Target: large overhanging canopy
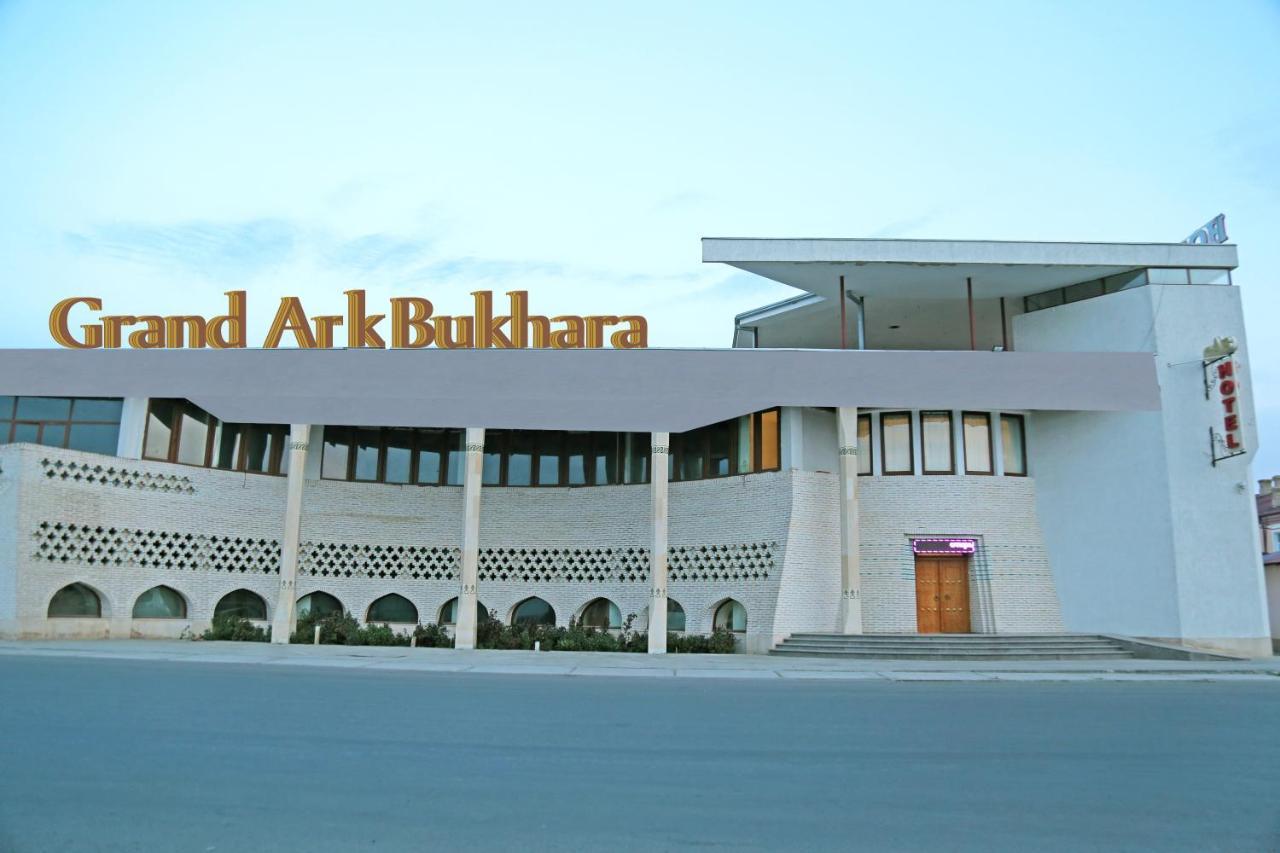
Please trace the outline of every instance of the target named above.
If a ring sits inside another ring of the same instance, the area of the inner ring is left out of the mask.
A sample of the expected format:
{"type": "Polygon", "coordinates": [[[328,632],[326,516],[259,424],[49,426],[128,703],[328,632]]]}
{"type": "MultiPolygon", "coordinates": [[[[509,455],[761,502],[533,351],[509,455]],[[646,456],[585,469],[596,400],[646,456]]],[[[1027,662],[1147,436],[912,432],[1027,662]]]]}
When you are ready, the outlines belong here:
{"type": "Polygon", "coordinates": [[[1136,411],[1160,408],[1154,358],[1150,353],[1093,353],[765,350],[98,350],[0,349],[0,393],[13,395],[188,398],[226,422],[678,432],[773,406],[836,406],[1018,410],[1136,411]]]}
{"type": "Polygon", "coordinates": [[[829,299],[839,294],[839,276],[844,275],[846,289],[873,299],[967,299],[966,279],[972,279],[975,299],[1018,297],[1133,270],[1156,267],[1234,269],[1238,263],[1234,244],[1135,243],[1089,243],[862,239],[767,239],[703,238],[703,261],[724,263],[829,299]]]}

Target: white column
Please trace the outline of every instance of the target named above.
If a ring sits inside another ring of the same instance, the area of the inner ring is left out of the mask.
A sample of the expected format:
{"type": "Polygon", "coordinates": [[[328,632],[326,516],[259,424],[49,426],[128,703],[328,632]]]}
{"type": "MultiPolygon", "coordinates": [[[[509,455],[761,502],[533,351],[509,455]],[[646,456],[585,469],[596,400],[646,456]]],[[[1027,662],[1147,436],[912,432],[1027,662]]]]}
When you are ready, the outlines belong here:
{"type": "Polygon", "coordinates": [[[840,618],[841,631],[846,634],[859,634],[863,633],[860,580],[859,524],[857,494],[858,470],[858,454],[866,450],[858,447],[858,411],[856,407],[839,407],[837,414],[839,468],[842,596],[840,618]]]}
{"type": "Polygon", "coordinates": [[[272,623],[272,643],[287,644],[295,622],[296,582],[304,481],[310,432],[309,424],[293,424],[290,428],[289,440],[285,451],[289,454],[286,488],[286,502],[280,566],[279,588],[272,623]]]}
{"type": "Polygon", "coordinates": [[[648,653],[653,654],[667,653],[668,512],[668,478],[669,434],[665,432],[651,433],[651,456],[650,460],[652,537],[650,555],[651,590],[648,625],[648,653]]]}
{"type": "Polygon", "coordinates": [[[464,478],[463,489],[464,512],[461,563],[461,583],[455,629],[455,649],[474,649],[476,645],[478,586],[478,565],[480,506],[485,430],[481,428],[467,428],[465,436],[464,478]]]}

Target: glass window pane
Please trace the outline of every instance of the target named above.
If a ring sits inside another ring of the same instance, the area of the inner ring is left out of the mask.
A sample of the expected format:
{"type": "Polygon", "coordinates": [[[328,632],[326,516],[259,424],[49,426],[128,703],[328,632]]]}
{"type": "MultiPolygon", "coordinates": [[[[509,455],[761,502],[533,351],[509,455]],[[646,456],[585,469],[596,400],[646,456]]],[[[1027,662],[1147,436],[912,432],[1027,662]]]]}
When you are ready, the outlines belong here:
{"type": "Polygon", "coordinates": [[[1174,285],[1187,284],[1189,276],[1187,269],[1171,268],[1153,268],[1147,270],[1148,279],[1151,284],[1160,285],[1174,285]]]}
{"type": "Polygon", "coordinates": [[[464,474],[465,455],[464,448],[465,431],[461,430],[447,430],[445,434],[443,451],[447,457],[446,481],[448,485],[462,485],[464,474]]]}
{"type": "Polygon", "coordinates": [[[871,419],[870,415],[859,415],[857,428],[858,474],[869,475],[873,473],[872,460],[871,419]]]}
{"type": "Polygon", "coordinates": [[[729,630],[735,632],[743,632],[746,628],[746,612],[744,607],[737,601],[731,599],[726,601],[718,607],[714,615],[713,628],[717,630],[729,630]]]}
{"type": "Polygon", "coordinates": [[[513,611],[512,625],[523,626],[533,626],[540,625],[551,626],[555,624],[555,614],[553,609],[545,600],[536,597],[523,600],[513,611]]]}
{"type": "Polygon", "coordinates": [[[18,397],[16,419],[45,420],[65,420],[69,419],[71,407],[71,398],[35,397],[18,397]]]}
{"type": "Polygon", "coordinates": [[[213,466],[220,469],[229,470],[236,470],[239,464],[243,430],[243,425],[237,424],[220,424],[215,429],[213,466]]]}
{"type": "Polygon", "coordinates": [[[355,460],[354,479],[360,481],[376,481],[378,476],[378,463],[379,447],[381,438],[379,429],[363,428],[355,428],[354,433],[353,451],[355,460]]]}
{"type": "Polygon", "coordinates": [[[176,412],[175,401],[170,400],[152,399],[149,404],[144,453],[144,458],[163,460],[168,460],[173,425],[176,412]]]}
{"type": "Polygon", "coordinates": [[[595,433],[592,438],[594,461],[593,481],[596,485],[615,484],[620,482],[618,467],[618,435],[614,433],[595,433]]]}
{"type": "Polygon", "coordinates": [[[734,421],[719,422],[705,429],[709,440],[709,475],[715,477],[728,475],[733,472],[731,466],[733,461],[732,444],[734,421]]]}
{"type": "Polygon", "coordinates": [[[407,429],[388,429],[386,433],[386,440],[384,474],[384,482],[391,483],[406,483],[410,482],[413,432],[407,429]]]}
{"type": "Polygon", "coordinates": [[[499,430],[490,430],[485,433],[482,472],[482,484],[487,485],[498,485],[500,481],[502,454],[505,448],[506,438],[506,432],[499,430]]]}
{"type": "Polygon", "coordinates": [[[649,471],[651,435],[647,433],[625,433],[624,438],[626,467],[625,472],[625,482],[629,484],[645,483],[649,481],[649,471]]]}
{"type": "Polygon", "coordinates": [[[6,396],[0,395],[0,419],[7,420],[11,420],[13,415],[14,407],[16,398],[13,396],[6,396]]]}
{"type": "Polygon", "coordinates": [[[406,598],[400,595],[392,593],[376,600],[370,607],[367,617],[367,622],[379,622],[416,624],[418,620],[418,612],[416,606],[406,598]]]}
{"type": "Polygon", "coordinates": [[[1104,290],[1108,294],[1140,286],[1146,284],[1146,270],[1138,270],[1108,277],[1104,281],[1104,290]]]}
{"type": "Polygon", "coordinates": [[[923,465],[925,473],[952,473],[954,469],[952,454],[952,428],[950,412],[926,412],[921,415],[923,465]]]}
{"type": "Polygon", "coordinates": [[[349,452],[350,454],[350,430],[345,427],[324,427],[324,441],[322,457],[322,478],[342,480],[347,479],[349,452]]]}
{"type": "Polygon", "coordinates": [[[222,597],[214,608],[214,619],[223,616],[229,616],[237,618],[263,620],[267,618],[266,602],[262,597],[251,591],[242,589],[234,591],[222,597]]]}
{"type": "Polygon", "coordinates": [[[1226,285],[1230,283],[1230,278],[1229,271],[1218,269],[1190,269],[1190,279],[1192,284],[1213,285],[1226,285]]]}
{"type": "Polygon", "coordinates": [[[442,465],[441,444],[444,435],[438,430],[419,430],[417,437],[417,483],[435,485],[440,483],[442,465]]]}
{"type": "Polygon", "coordinates": [[[560,462],[563,449],[564,433],[556,431],[542,431],[534,434],[537,438],[539,447],[538,470],[538,481],[540,485],[559,485],[561,481],[560,476],[560,462]]]}
{"type": "Polygon", "coordinates": [[[760,471],[780,470],[780,410],[772,409],[761,413],[759,434],[760,448],[760,471]]]}
{"type": "Polygon", "coordinates": [[[82,398],[74,400],[71,419],[79,421],[119,421],[121,417],[122,399],[100,399],[82,398]]]}
{"type": "Polygon", "coordinates": [[[1066,288],[1064,295],[1064,302],[1071,303],[1103,295],[1103,281],[1100,279],[1074,285],[1066,288]]]}
{"type": "Polygon", "coordinates": [[[209,415],[196,407],[190,405],[184,406],[179,416],[179,431],[177,461],[184,464],[199,465],[205,464],[209,434],[209,415]]]}
{"type": "Polygon", "coordinates": [[[91,589],[83,584],[73,583],[57,592],[50,601],[47,613],[48,617],[81,617],[96,618],[101,616],[101,602],[99,596],[91,589]]]}
{"type": "Polygon", "coordinates": [[[885,474],[909,474],[913,472],[912,432],[910,415],[906,412],[881,415],[881,441],[883,456],[883,470],[885,474]]]}
{"type": "Polygon", "coordinates": [[[41,432],[40,443],[46,446],[59,447],[65,446],[66,440],[66,425],[61,423],[45,423],[41,432]]]}
{"type": "Polygon", "coordinates": [[[507,434],[507,469],[506,484],[513,486],[528,486],[532,484],[533,457],[535,449],[535,443],[537,434],[529,431],[514,431],[507,434]]]}
{"type": "MultiPolygon", "coordinates": [[[[583,485],[587,483],[588,465],[592,437],[591,433],[579,432],[570,432],[565,435],[565,445],[567,485],[583,485]]],[[[604,478],[601,483],[608,482],[604,478]]]]}
{"type": "Polygon", "coordinates": [[[705,429],[698,429],[673,437],[673,448],[679,448],[677,456],[679,467],[676,479],[683,481],[703,479],[706,461],[707,434],[705,429]]]}
{"type": "Polygon", "coordinates": [[[18,443],[22,442],[33,443],[37,443],[39,432],[39,425],[32,423],[16,423],[13,429],[13,442],[18,443]]]}
{"type": "Polygon", "coordinates": [[[1023,475],[1027,473],[1026,467],[1024,425],[1023,418],[1019,416],[1003,415],[1001,419],[1002,447],[1004,464],[1004,472],[1009,475],[1023,475]]]}
{"type": "Polygon", "coordinates": [[[964,413],[963,418],[963,430],[966,473],[983,474],[992,473],[990,424],[989,415],[982,413],[964,413]]]}
{"type": "Polygon", "coordinates": [[[682,606],[675,599],[667,598],[667,625],[668,631],[675,631],[682,632],[686,630],[686,615],[682,606]]]}
{"type": "Polygon", "coordinates": [[[274,429],[268,426],[258,425],[243,425],[243,439],[245,447],[245,471],[261,473],[269,472],[273,449],[274,429]]]}
{"type": "Polygon", "coordinates": [[[133,606],[132,617],[137,618],[184,618],[187,612],[185,600],[174,590],[164,586],[157,586],[141,594],[133,606]]]}
{"type": "Polygon", "coordinates": [[[11,436],[12,422],[8,421],[0,421],[0,444],[8,442],[11,440],[11,436]]]}
{"type": "Polygon", "coordinates": [[[73,449],[89,452],[111,455],[117,454],[119,428],[118,424],[87,424],[71,423],[69,439],[67,446],[73,449]]]}
{"type": "Polygon", "coordinates": [[[299,618],[313,613],[321,617],[344,613],[344,607],[336,597],[324,592],[313,592],[302,597],[297,601],[296,612],[299,618]]]}
{"type": "Polygon", "coordinates": [[[735,472],[740,473],[747,473],[754,470],[755,430],[755,423],[757,419],[754,415],[746,415],[737,419],[735,428],[737,439],[736,465],[735,472]]]}

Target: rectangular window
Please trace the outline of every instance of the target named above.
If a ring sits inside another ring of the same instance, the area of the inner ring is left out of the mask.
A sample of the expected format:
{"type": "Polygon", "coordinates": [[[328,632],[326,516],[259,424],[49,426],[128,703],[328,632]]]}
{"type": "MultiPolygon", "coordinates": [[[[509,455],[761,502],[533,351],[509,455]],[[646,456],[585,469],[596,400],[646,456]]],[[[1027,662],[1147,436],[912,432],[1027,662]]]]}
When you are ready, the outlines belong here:
{"type": "Polygon", "coordinates": [[[733,472],[732,466],[733,458],[733,421],[725,421],[706,428],[708,443],[708,476],[714,477],[727,476],[733,472]]]}
{"type": "Polygon", "coordinates": [[[182,409],[178,420],[176,458],[177,463],[199,466],[206,464],[210,434],[210,416],[205,412],[188,403],[182,409]]]}
{"type": "Polygon", "coordinates": [[[1012,476],[1026,476],[1028,472],[1025,441],[1025,422],[1023,416],[1013,415],[1000,415],[1004,474],[1012,476]]]}
{"type": "Polygon", "coordinates": [[[506,475],[505,486],[532,486],[536,434],[526,431],[514,431],[508,434],[507,443],[506,475]]]}
{"type": "Polygon", "coordinates": [[[973,413],[965,412],[963,416],[963,428],[965,460],[965,470],[967,474],[992,474],[992,441],[990,415],[986,413],[973,413]]]}
{"type": "Polygon", "coordinates": [[[954,474],[953,442],[952,437],[952,418],[950,412],[921,412],[923,472],[927,474],[954,474]]]}
{"type": "Polygon", "coordinates": [[[346,427],[325,426],[324,431],[324,439],[322,457],[321,476],[326,479],[345,480],[349,479],[349,468],[351,433],[350,429],[346,427]]]}
{"type": "Polygon", "coordinates": [[[465,431],[459,429],[443,431],[445,436],[442,451],[445,459],[446,479],[446,485],[458,486],[463,485],[465,461],[465,431]]]}
{"type": "Polygon", "coordinates": [[[537,438],[539,454],[538,459],[538,484],[544,486],[560,484],[560,465],[563,448],[564,433],[556,431],[540,431],[532,434],[537,438]]]}
{"type": "Polygon", "coordinates": [[[506,432],[502,430],[486,430],[484,444],[482,471],[482,485],[500,485],[502,481],[502,470],[503,456],[506,449],[506,432]]]}
{"type": "Polygon", "coordinates": [[[912,421],[910,413],[885,413],[881,415],[882,472],[887,475],[908,475],[913,473],[912,421]]]}
{"type": "Polygon", "coordinates": [[[215,429],[213,457],[212,463],[213,467],[228,470],[235,470],[241,467],[241,455],[243,430],[242,425],[232,424],[219,424],[215,429]]]}
{"type": "MultiPolygon", "coordinates": [[[[571,486],[586,485],[589,481],[589,476],[592,472],[592,467],[590,463],[590,454],[592,443],[592,434],[584,432],[568,432],[565,438],[566,484],[571,486]]],[[[601,478],[600,483],[607,483],[607,479],[601,478]]]]}
{"type": "Polygon", "coordinates": [[[873,474],[872,453],[872,423],[870,414],[858,415],[857,432],[857,459],[859,475],[869,475],[873,474]]]}
{"type": "Polygon", "coordinates": [[[592,438],[593,456],[593,483],[597,485],[612,484],[617,484],[622,482],[619,469],[619,438],[618,433],[594,433],[592,438]]]}
{"type": "Polygon", "coordinates": [[[651,434],[647,433],[624,433],[625,464],[624,479],[627,484],[637,484],[649,482],[649,466],[651,451],[651,434]]]}
{"type": "Polygon", "coordinates": [[[384,473],[383,481],[388,483],[405,484],[411,482],[411,474],[414,434],[411,429],[386,429],[383,469],[384,473]]]}
{"type": "Polygon", "coordinates": [[[755,470],[763,471],[780,470],[781,464],[780,428],[780,409],[775,408],[758,413],[759,426],[756,431],[759,439],[759,463],[755,470]]]}
{"type": "Polygon", "coordinates": [[[707,453],[707,435],[705,429],[698,429],[672,437],[673,448],[676,452],[676,480],[687,481],[701,479],[705,476],[707,453]]]}
{"type": "Polygon", "coordinates": [[[18,397],[16,416],[16,420],[51,421],[66,421],[70,419],[71,409],[71,398],[34,397],[18,397]]]}
{"type": "Polygon", "coordinates": [[[153,399],[149,403],[147,422],[145,427],[144,458],[165,461],[169,461],[173,430],[178,407],[182,401],[153,399]]]}
{"type": "Polygon", "coordinates": [[[1150,283],[1154,285],[1183,285],[1189,283],[1189,270],[1184,268],[1152,268],[1147,270],[1147,276],[1150,283]]]}
{"type": "Polygon", "coordinates": [[[377,481],[379,477],[378,468],[381,438],[379,429],[365,428],[355,428],[354,433],[354,439],[352,447],[353,456],[352,479],[359,481],[377,481]]]}
{"type": "Polygon", "coordinates": [[[416,442],[416,480],[417,484],[434,485],[440,485],[442,471],[444,434],[440,430],[424,429],[417,431],[416,442]]]}

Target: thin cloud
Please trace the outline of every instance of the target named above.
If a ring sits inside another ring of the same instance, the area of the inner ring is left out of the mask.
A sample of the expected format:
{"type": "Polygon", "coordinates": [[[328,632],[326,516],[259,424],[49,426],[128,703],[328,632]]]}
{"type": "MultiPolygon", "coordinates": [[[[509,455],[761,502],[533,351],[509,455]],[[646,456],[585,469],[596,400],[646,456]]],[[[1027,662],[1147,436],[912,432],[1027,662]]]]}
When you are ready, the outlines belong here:
{"type": "Polygon", "coordinates": [[[299,239],[297,227],[287,221],[276,219],[258,219],[243,222],[223,223],[198,221],[166,226],[157,226],[132,223],[113,223],[96,227],[86,232],[72,232],[65,235],[68,242],[78,253],[97,255],[153,267],[178,268],[216,279],[243,277],[285,264],[296,256],[299,239]]]}

